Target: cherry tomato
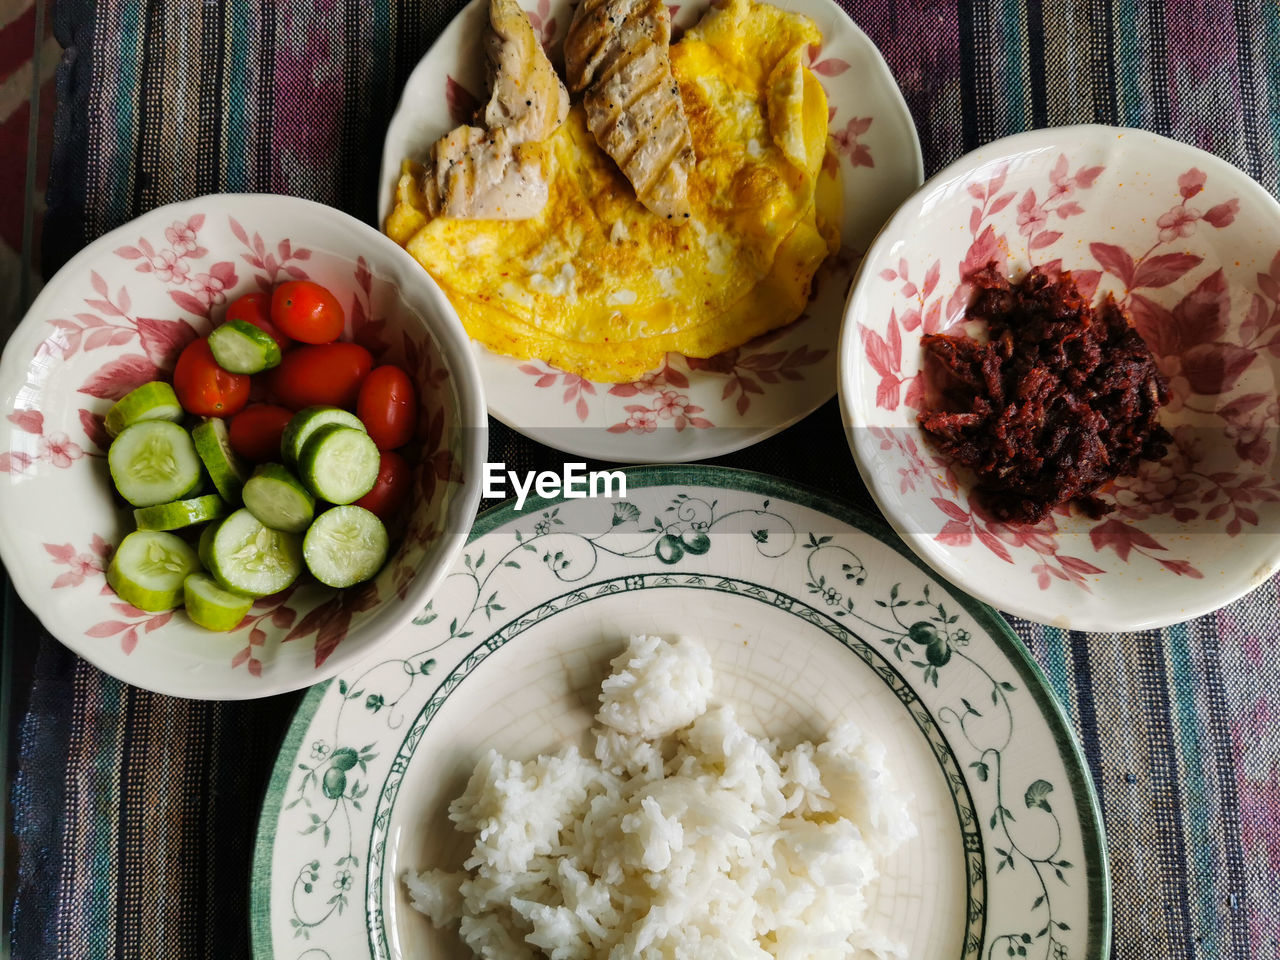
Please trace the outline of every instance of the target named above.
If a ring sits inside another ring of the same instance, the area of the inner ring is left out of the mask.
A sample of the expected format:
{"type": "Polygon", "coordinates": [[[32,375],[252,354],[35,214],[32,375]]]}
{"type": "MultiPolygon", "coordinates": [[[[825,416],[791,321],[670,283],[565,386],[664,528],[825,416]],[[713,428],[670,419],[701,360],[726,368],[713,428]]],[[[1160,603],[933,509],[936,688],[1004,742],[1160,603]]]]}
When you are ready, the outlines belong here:
{"type": "Polygon", "coordinates": [[[272,391],[279,403],[296,410],[319,403],[350,409],[355,405],[361,384],[371,369],[372,357],[366,349],[354,343],[336,342],[327,344],[298,347],[284,355],[282,362],[272,373],[272,391]]]}
{"type": "Polygon", "coordinates": [[[248,399],[250,388],[250,376],[227,372],[216,363],[206,338],[200,338],[189,343],[179,357],[174,372],[174,389],[180,403],[187,412],[203,416],[226,417],[233,415],[244,407],[248,399]]]}
{"type": "Polygon", "coordinates": [[[231,419],[229,425],[230,443],[235,452],[248,461],[258,463],[281,460],[281,437],[294,412],[283,406],[264,403],[256,403],[248,405],[231,419]]]}
{"type": "Polygon", "coordinates": [[[404,458],[394,451],[384,450],[381,454],[379,471],[373,488],[354,503],[371,511],[386,523],[394,518],[407,499],[412,483],[412,472],[404,458]]]}
{"type": "Polygon", "coordinates": [[[345,321],[344,310],[334,295],[325,288],[311,281],[287,281],[274,288],[271,301],[271,321],[285,334],[297,340],[312,344],[332,343],[342,333],[345,321]]]}
{"type": "Polygon", "coordinates": [[[357,401],[356,413],[365,426],[368,433],[380,450],[391,450],[406,445],[413,437],[417,420],[417,397],[412,381],[404,370],[395,365],[383,365],[372,370],[361,385],[357,401]]]}
{"type": "Polygon", "coordinates": [[[280,331],[270,320],[271,302],[271,293],[255,292],[240,297],[230,304],[226,312],[224,322],[236,319],[244,320],[258,327],[273,337],[282,351],[287,349],[292,343],[292,339],[280,331]]]}

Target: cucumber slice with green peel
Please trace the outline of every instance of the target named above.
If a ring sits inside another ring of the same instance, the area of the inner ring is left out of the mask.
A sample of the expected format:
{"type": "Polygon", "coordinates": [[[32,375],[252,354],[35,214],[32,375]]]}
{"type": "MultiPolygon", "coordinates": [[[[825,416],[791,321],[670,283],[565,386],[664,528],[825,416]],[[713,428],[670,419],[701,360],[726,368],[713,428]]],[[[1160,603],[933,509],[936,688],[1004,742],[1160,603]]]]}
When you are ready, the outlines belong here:
{"type": "Polygon", "coordinates": [[[232,319],[212,331],[208,337],[209,348],[218,365],[229,372],[240,374],[254,374],[279,365],[283,357],[279,345],[271,335],[248,321],[240,319],[232,319]]]}
{"type": "Polygon", "coordinates": [[[366,429],[358,417],[348,411],[337,407],[320,405],[305,408],[297,412],[287,425],[281,439],[281,456],[286,466],[296,468],[305,444],[318,429],[327,425],[336,424],[362,431],[366,429]]]}
{"type": "Polygon", "coordinates": [[[192,429],[192,438],[197,452],[217,490],[224,500],[233,505],[240,502],[242,489],[248,477],[248,471],[244,463],[230,446],[228,427],[224,419],[208,418],[192,429]]]}
{"type": "Polygon", "coordinates": [[[389,547],[389,538],[384,525],[372,512],[354,505],[332,507],[320,515],[310,526],[303,541],[303,553],[308,568],[318,581],[332,587],[344,588],[369,580],[379,572],[386,560],[389,547]]]}
{"type": "Polygon", "coordinates": [[[382,456],[374,442],[365,432],[337,424],[330,424],[321,427],[314,432],[303,447],[298,464],[299,477],[317,497],[335,504],[348,504],[360,498],[372,488],[376,482],[382,456]]]}
{"type": "Polygon", "coordinates": [[[108,411],[105,418],[105,427],[109,435],[114,438],[134,423],[146,420],[163,420],[176,422],[182,419],[184,412],[172,387],[164,381],[152,381],[135,388],[114,404],[108,411]]]}
{"type": "Polygon", "coordinates": [[[223,588],[211,577],[203,573],[194,573],[187,576],[183,585],[184,604],[188,615],[193,622],[209,630],[226,631],[235,629],[249,611],[254,601],[252,597],[234,593],[223,588]]]}
{"type": "Polygon", "coordinates": [[[211,568],[210,552],[214,536],[222,520],[216,520],[206,525],[202,530],[197,542],[197,555],[202,567],[207,570],[211,568]]]}
{"type": "Polygon", "coordinates": [[[136,531],[126,536],[114,553],[106,574],[107,582],[123,601],[147,612],[162,612],[173,608],[181,602],[185,578],[200,569],[196,553],[185,541],[174,534],[156,531],[136,531]]]}
{"type": "Polygon", "coordinates": [[[279,464],[264,464],[258,468],[246,484],[242,492],[244,505],[262,523],[274,529],[292,533],[304,533],[314,518],[315,501],[313,496],[291,472],[279,464]]]}
{"type": "Polygon", "coordinates": [[[136,507],[145,507],[181,499],[198,489],[202,483],[203,472],[191,435],[178,424],[164,420],[144,420],[127,427],[113,442],[108,452],[109,469],[116,487],[125,500],[136,507]]]}
{"type": "Polygon", "coordinates": [[[297,535],[271,529],[262,523],[247,509],[242,508],[221,521],[208,546],[208,570],[223,588],[252,597],[266,596],[280,591],[291,585],[303,569],[302,540],[297,535]]]}
{"type": "Polygon", "coordinates": [[[226,516],[230,511],[225,501],[215,493],[198,497],[135,509],[134,516],[139,530],[174,530],[226,516]]]}

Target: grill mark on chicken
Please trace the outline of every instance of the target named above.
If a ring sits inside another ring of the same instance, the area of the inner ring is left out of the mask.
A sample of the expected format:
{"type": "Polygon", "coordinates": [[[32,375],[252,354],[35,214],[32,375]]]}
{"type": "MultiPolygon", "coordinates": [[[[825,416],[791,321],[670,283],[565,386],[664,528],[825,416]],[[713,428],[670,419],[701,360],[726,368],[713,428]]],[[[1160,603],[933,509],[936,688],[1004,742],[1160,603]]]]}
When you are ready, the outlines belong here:
{"type": "Polygon", "coordinates": [[[588,126],[601,148],[613,158],[635,189],[638,199],[651,211],[666,218],[688,217],[690,211],[687,193],[688,174],[695,161],[692,138],[670,62],[670,13],[663,0],[585,0],[576,10],[565,43],[566,75],[572,90],[583,90],[588,126]]]}
{"type": "Polygon", "coordinates": [[[549,198],[544,141],[553,134],[569,113],[568,93],[545,54],[526,15],[515,0],[489,0],[489,28],[484,40],[490,98],[483,115],[489,130],[464,124],[434,143],[420,184],[430,215],[479,219],[526,220],[540,213],[549,198]]]}

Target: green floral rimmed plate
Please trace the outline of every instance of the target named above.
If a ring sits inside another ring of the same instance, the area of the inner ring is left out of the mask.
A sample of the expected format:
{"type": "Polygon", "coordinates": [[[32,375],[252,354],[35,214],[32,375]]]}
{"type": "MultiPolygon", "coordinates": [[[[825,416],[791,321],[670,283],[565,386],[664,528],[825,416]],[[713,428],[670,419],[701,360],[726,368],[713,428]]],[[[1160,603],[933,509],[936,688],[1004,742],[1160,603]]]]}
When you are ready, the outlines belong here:
{"type": "Polygon", "coordinates": [[[465,844],[445,815],[483,748],[526,757],[584,739],[608,661],[634,632],[695,635],[713,652],[719,696],[732,701],[746,721],[783,740],[819,737],[839,720],[851,719],[886,744],[894,775],[907,789],[919,835],[888,861],[870,900],[870,916],[917,957],[975,960],[1008,956],[1071,960],[1105,960],[1109,952],[1110,896],[1099,808],[1076,742],[1042,674],[998,614],[941,582],[880,522],[795,485],[749,472],[688,466],[629,469],[626,498],[530,501],[520,513],[509,503],[479,517],[467,549],[428,608],[369,659],[308,692],[282,746],[259,825],[250,908],[255,956],[264,960],[429,960],[466,955],[454,935],[438,932],[408,906],[399,879],[406,869],[456,863],[465,844]]]}

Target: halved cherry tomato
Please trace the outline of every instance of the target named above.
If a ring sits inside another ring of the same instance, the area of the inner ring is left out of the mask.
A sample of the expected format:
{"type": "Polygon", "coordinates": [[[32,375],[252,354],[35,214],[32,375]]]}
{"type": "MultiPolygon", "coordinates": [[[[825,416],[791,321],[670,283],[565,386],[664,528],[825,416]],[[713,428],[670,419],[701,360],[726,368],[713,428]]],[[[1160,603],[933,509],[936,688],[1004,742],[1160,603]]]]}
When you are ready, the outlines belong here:
{"type": "Polygon", "coordinates": [[[325,344],[336,340],[342,333],[345,321],[344,310],[334,295],[321,285],[310,281],[287,281],[274,288],[271,301],[271,321],[285,334],[297,340],[312,344],[325,344]]]}
{"type": "Polygon", "coordinates": [[[337,342],[299,347],[285,354],[280,365],[272,371],[272,392],[279,403],[296,410],[319,403],[351,409],[355,405],[361,384],[371,369],[372,358],[368,350],[354,343],[337,342]]]}
{"type": "Polygon", "coordinates": [[[225,315],[224,322],[236,319],[244,320],[258,327],[273,337],[282,351],[288,349],[293,340],[274,326],[270,319],[271,303],[271,294],[263,292],[254,292],[242,296],[230,304],[225,315]]]}
{"type": "Polygon", "coordinates": [[[394,451],[384,450],[381,454],[379,471],[373,488],[354,503],[371,511],[386,523],[394,518],[407,499],[412,483],[412,472],[404,458],[394,451]]]}
{"type": "Polygon", "coordinates": [[[383,365],[372,370],[361,385],[357,401],[356,413],[365,426],[368,433],[380,450],[393,450],[405,445],[413,438],[418,414],[416,391],[407,373],[396,365],[383,365]]]}
{"type": "Polygon", "coordinates": [[[281,437],[294,412],[283,406],[264,403],[257,403],[247,406],[232,418],[229,424],[229,438],[234,451],[249,462],[259,463],[281,460],[281,437]]]}
{"type": "Polygon", "coordinates": [[[213,357],[206,338],[199,338],[188,344],[179,357],[174,372],[174,390],[183,409],[198,416],[229,417],[245,407],[250,391],[250,376],[231,373],[222,369],[213,357]]]}

